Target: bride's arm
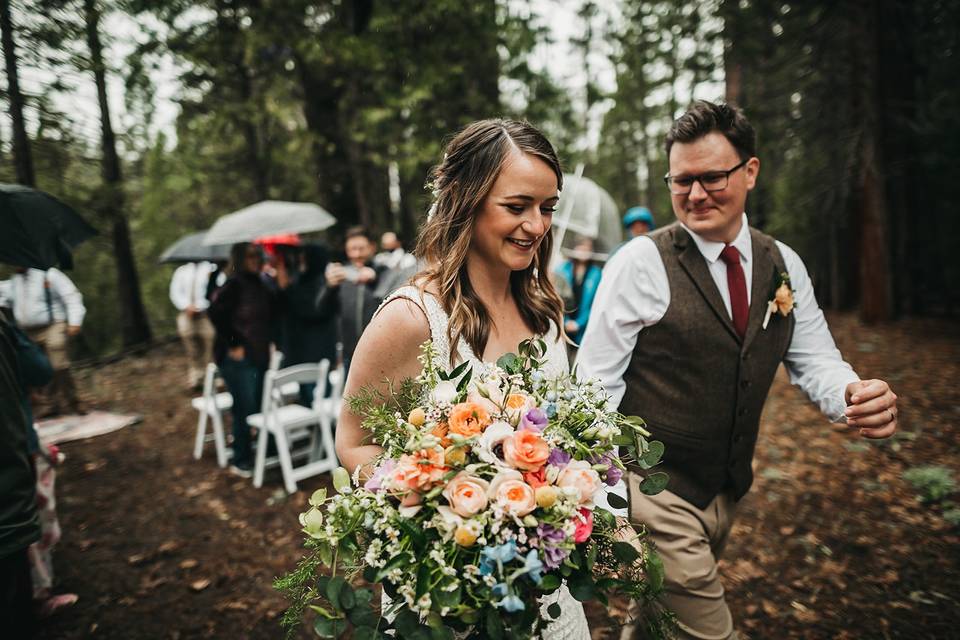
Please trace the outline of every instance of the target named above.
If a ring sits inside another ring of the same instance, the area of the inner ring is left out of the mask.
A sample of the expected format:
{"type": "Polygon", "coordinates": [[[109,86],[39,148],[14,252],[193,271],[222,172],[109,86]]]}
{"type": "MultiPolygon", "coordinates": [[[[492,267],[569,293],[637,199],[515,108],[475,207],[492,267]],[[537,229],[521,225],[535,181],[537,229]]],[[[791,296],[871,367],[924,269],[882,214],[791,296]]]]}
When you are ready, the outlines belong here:
{"type": "MultiPolygon", "coordinates": [[[[397,382],[403,379],[419,375],[422,367],[418,359],[421,344],[430,338],[429,324],[422,310],[413,301],[403,298],[397,298],[386,305],[376,314],[361,336],[354,354],[344,390],[344,397],[348,398],[364,388],[374,388],[386,392],[388,380],[397,382]]],[[[345,401],[342,407],[336,431],[336,453],[344,467],[352,474],[357,466],[365,465],[383,450],[370,442],[369,433],[361,426],[361,418],[350,411],[349,404],[345,401]]],[[[369,470],[361,470],[361,476],[369,476],[369,470]]]]}

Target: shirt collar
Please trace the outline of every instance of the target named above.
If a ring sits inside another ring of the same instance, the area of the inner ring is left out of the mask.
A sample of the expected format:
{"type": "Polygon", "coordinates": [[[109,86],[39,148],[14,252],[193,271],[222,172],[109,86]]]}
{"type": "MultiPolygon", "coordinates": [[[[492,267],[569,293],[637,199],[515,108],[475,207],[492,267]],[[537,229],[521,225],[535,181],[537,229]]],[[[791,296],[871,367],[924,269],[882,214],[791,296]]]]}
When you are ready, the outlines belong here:
{"type": "MultiPolygon", "coordinates": [[[[716,242],[705,239],[691,230],[681,222],[681,226],[688,232],[696,244],[700,252],[711,265],[718,260],[722,251],[726,245],[721,242],[716,242]]],[[[752,260],[752,244],[750,237],[746,213],[742,214],[741,227],[735,239],[730,244],[738,250],[744,261],[748,263],[752,260]]]]}

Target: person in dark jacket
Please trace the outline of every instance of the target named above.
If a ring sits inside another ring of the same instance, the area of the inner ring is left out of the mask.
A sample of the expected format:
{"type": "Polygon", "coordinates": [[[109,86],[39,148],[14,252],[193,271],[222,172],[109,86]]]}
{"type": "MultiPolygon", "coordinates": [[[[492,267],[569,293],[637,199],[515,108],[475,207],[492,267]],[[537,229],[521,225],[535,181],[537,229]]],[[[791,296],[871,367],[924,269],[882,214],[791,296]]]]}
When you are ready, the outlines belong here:
{"type": "MultiPolygon", "coordinates": [[[[338,304],[338,289],[326,285],[325,272],[329,260],[327,250],[320,245],[308,244],[303,247],[300,263],[301,269],[298,273],[290,274],[284,261],[278,262],[277,277],[281,314],[279,334],[280,349],[284,354],[283,367],[304,363],[315,363],[327,358],[333,368],[336,364],[336,347],[338,336],[337,318],[338,304]]],[[[306,406],[312,404],[314,393],[313,385],[301,385],[300,400],[306,406]]]]}
{"type": "Polygon", "coordinates": [[[37,511],[34,474],[28,452],[26,419],[21,402],[23,391],[19,381],[20,376],[12,327],[0,313],[0,617],[6,637],[31,637],[34,623],[32,604],[32,584],[28,552],[29,546],[40,538],[40,525],[37,511]]]}
{"type": "Polygon", "coordinates": [[[233,398],[233,461],[230,471],[242,477],[251,477],[253,463],[250,430],[246,418],[260,410],[264,375],[269,365],[274,316],[275,295],[261,276],[263,257],[260,249],[251,243],[237,243],[232,248],[227,281],[214,294],[208,313],[217,333],[214,345],[214,358],[233,398]]]}
{"type": "Polygon", "coordinates": [[[348,265],[333,263],[326,273],[327,285],[337,290],[340,318],[340,336],[343,347],[343,358],[344,370],[348,371],[353,354],[360,337],[381,302],[383,294],[379,287],[379,281],[386,267],[373,265],[375,245],[369,232],[363,227],[352,227],[345,233],[345,251],[348,265]]]}

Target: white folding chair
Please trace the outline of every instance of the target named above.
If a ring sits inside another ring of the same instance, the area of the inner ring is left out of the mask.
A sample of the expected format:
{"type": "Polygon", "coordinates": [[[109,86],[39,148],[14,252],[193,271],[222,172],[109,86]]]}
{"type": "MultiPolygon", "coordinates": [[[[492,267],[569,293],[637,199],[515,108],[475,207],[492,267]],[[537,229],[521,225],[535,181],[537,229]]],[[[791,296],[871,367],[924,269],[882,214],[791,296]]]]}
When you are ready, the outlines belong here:
{"type": "Polygon", "coordinates": [[[227,450],[223,421],[223,412],[228,411],[232,408],[233,402],[232,395],[227,391],[216,393],[216,381],[218,369],[215,363],[208,363],[204,376],[203,395],[192,399],[191,404],[199,413],[193,456],[198,460],[202,457],[204,444],[212,440],[215,444],[217,462],[220,467],[226,467],[228,458],[232,456],[232,451],[227,450]],[[206,428],[210,421],[212,433],[206,434],[206,428]]]}
{"type": "MultiPolygon", "coordinates": [[[[215,444],[218,465],[222,468],[227,466],[227,462],[232,456],[232,450],[227,448],[223,417],[224,413],[232,409],[233,399],[229,391],[216,392],[216,383],[219,376],[219,370],[216,364],[211,362],[206,366],[202,396],[191,399],[191,405],[199,414],[193,454],[195,459],[199,460],[202,456],[204,444],[213,440],[215,444]],[[211,434],[206,434],[207,422],[211,422],[211,434]]],[[[276,371],[279,367],[283,354],[277,350],[271,354],[268,371],[276,371]]]]}
{"type": "Polygon", "coordinates": [[[259,429],[254,474],[254,487],[261,487],[267,460],[266,454],[270,436],[274,437],[285,488],[288,493],[296,493],[296,481],[331,470],[337,466],[330,423],[316,408],[293,404],[284,404],[284,387],[294,382],[299,384],[314,383],[318,389],[323,389],[329,370],[329,360],[323,360],[319,363],[300,364],[276,371],[269,371],[265,380],[261,412],[247,417],[248,425],[259,429]],[[309,439],[309,447],[295,451],[292,445],[305,439],[309,439]],[[303,456],[307,457],[306,463],[294,468],[293,460],[303,456]],[[321,445],[325,454],[317,457],[321,445]]]}

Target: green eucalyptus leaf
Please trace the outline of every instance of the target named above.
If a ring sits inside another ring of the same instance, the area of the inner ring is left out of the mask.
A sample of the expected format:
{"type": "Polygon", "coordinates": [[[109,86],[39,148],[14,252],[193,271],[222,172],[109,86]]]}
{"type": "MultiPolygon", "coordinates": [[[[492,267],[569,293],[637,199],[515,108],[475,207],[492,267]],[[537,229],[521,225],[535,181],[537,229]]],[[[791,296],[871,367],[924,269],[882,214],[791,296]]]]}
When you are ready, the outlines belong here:
{"type": "Polygon", "coordinates": [[[341,618],[331,618],[317,617],[314,623],[314,632],[321,638],[339,638],[347,629],[347,624],[345,620],[341,618]]]}
{"type": "Polygon", "coordinates": [[[621,562],[626,565],[629,565],[636,561],[639,556],[639,552],[632,544],[622,541],[614,542],[613,549],[614,556],[621,562]]]}
{"type": "Polygon", "coordinates": [[[326,594],[327,598],[333,607],[339,610],[343,608],[340,598],[342,590],[349,587],[342,576],[333,576],[330,580],[326,587],[326,594]]]}
{"type": "Polygon", "coordinates": [[[540,590],[548,593],[554,591],[561,585],[561,579],[554,574],[544,575],[539,585],[540,590]]]}
{"type": "Polygon", "coordinates": [[[669,475],[664,472],[656,472],[647,476],[640,484],[640,490],[647,495],[655,495],[663,491],[667,486],[669,479],[669,475]]]}
{"type": "Polygon", "coordinates": [[[379,617],[369,603],[359,604],[348,611],[347,617],[354,626],[359,627],[364,626],[376,628],[378,625],[379,617]]]}
{"type": "Polygon", "coordinates": [[[628,507],[628,503],[626,499],[619,495],[611,492],[606,494],[607,501],[610,507],[614,509],[625,509],[628,507]]]}
{"type": "Polygon", "coordinates": [[[578,574],[571,577],[568,585],[571,595],[577,600],[581,602],[586,602],[596,598],[596,587],[591,577],[587,574],[578,574]]]}
{"type": "Polygon", "coordinates": [[[518,359],[515,353],[506,353],[499,358],[496,362],[497,366],[503,369],[509,373],[516,373],[515,369],[518,365],[518,359]]]}
{"type": "Polygon", "coordinates": [[[562,613],[562,609],[558,603],[555,602],[547,607],[547,612],[554,620],[559,619],[562,613]]]}
{"type": "Polygon", "coordinates": [[[378,637],[378,632],[375,626],[355,626],[353,633],[353,640],[376,640],[378,637]]]}
{"type": "Polygon", "coordinates": [[[641,457],[638,461],[645,468],[650,468],[656,465],[660,462],[665,450],[664,444],[660,441],[651,441],[649,444],[649,448],[641,457]]]}
{"type": "Polygon", "coordinates": [[[486,637],[492,640],[502,640],[504,636],[504,630],[500,612],[495,608],[491,607],[486,610],[485,619],[485,625],[486,637]]]}

